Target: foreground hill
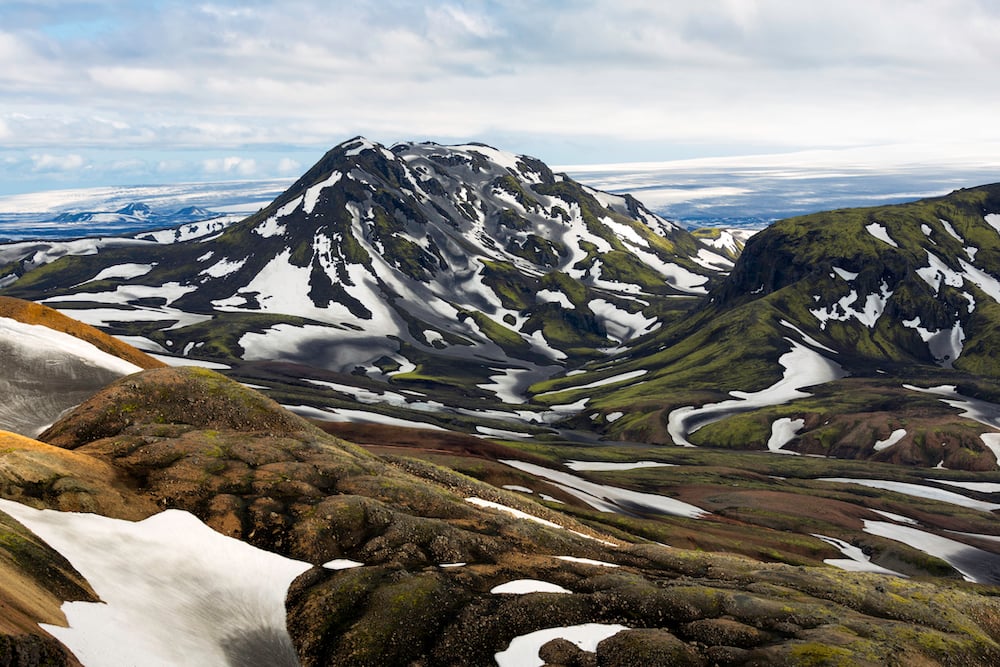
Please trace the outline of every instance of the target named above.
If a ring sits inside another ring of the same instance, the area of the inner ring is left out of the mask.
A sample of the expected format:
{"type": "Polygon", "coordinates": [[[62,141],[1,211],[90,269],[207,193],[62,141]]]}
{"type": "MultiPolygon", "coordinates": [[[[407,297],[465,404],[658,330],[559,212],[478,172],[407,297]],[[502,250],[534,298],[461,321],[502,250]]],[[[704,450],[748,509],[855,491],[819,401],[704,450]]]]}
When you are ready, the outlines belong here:
{"type": "MultiPolygon", "coordinates": [[[[63,607],[80,629],[61,630],[50,612],[25,610],[26,617],[44,621],[67,646],[88,656],[90,614],[133,614],[105,647],[120,656],[137,646],[182,660],[190,646],[228,662],[249,655],[279,655],[286,641],[303,665],[427,664],[452,665],[523,664],[546,639],[517,656],[512,640],[543,629],[586,627],[590,637],[610,637],[596,648],[599,664],[751,665],[756,664],[995,664],[1000,658],[1000,614],[988,587],[915,581],[819,568],[806,568],[662,547],[616,529],[614,536],[530,500],[435,466],[408,459],[384,460],[327,435],[252,390],[202,369],[157,369],[121,379],[92,397],[42,436],[50,444],[7,438],[0,468],[1,509],[60,545],[72,566],[90,574],[96,595],[109,604],[63,607]],[[202,553],[227,553],[182,514],[154,513],[165,508],[190,514],[221,532],[266,550],[269,575],[245,574],[257,559],[242,551],[219,566],[210,558],[188,557],[177,565],[163,553],[201,544],[202,553]],[[274,589],[278,569],[291,584],[287,599],[288,632],[254,616],[256,607],[227,607],[253,597],[245,586],[274,589]],[[116,551],[129,554],[127,560],[88,556],[88,540],[67,541],[77,521],[90,522],[94,545],[103,544],[97,534],[118,535],[116,551]],[[37,513],[24,505],[101,512],[107,519],[37,513]],[[164,596],[159,617],[147,615],[146,595],[164,596]],[[26,480],[21,473],[28,466],[57,485],[26,480]],[[131,596],[122,597],[112,582],[134,581],[131,596]],[[171,534],[174,548],[158,547],[161,534],[171,534]],[[227,624],[200,622],[205,612],[227,624]],[[136,525],[112,520],[152,517],[136,525]],[[114,578],[103,574],[102,561],[114,567],[114,578]]],[[[550,643],[544,649],[547,661],[568,664],[586,658],[571,646],[550,643]]],[[[95,599],[71,569],[77,588],[57,590],[56,600],[95,599]]],[[[0,545],[0,555],[15,553],[9,538],[0,545]]],[[[14,559],[8,571],[21,572],[27,561],[14,559]]],[[[65,652],[51,664],[74,664],[65,652]]],[[[30,639],[8,634],[21,647],[30,639]]]]}
{"type": "Polygon", "coordinates": [[[77,404],[114,379],[139,370],[164,366],[162,362],[94,328],[72,319],[51,308],[37,304],[7,297],[0,297],[0,360],[4,372],[0,380],[0,429],[33,436],[52,423],[67,409],[77,404]]]}

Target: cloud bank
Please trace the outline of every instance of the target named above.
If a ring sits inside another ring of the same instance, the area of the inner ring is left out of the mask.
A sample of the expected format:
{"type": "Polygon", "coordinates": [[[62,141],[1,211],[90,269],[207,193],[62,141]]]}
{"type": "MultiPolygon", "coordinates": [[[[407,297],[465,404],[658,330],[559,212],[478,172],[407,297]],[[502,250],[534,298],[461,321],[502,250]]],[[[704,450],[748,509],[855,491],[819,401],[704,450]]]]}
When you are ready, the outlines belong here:
{"type": "Polygon", "coordinates": [[[332,144],[359,133],[380,140],[483,140],[554,162],[605,162],[908,143],[973,143],[1000,140],[993,113],[1000,96],[996,63],[1000,61],[1000,7],[989,0],[918,1],[848,0],[803,3],[790,0],[710,0],[699,3],[575,0],[536,3],[525,0],[473,0],[418,3],[394,0],[329,3],[316,0],[125,3],[109,0],[49,0],[0,4],[0,147],[28,162],[34,154],[76,154],[104,179],[117,174],[112,165],[141,160],[138,177],[156,177],[160,163],[172,163],[188,176],[224,172],[274,176],[294,161],[305,165],[332,144]],[[243,162],[226,169],[226,159],[236,154],[243,162]]]}

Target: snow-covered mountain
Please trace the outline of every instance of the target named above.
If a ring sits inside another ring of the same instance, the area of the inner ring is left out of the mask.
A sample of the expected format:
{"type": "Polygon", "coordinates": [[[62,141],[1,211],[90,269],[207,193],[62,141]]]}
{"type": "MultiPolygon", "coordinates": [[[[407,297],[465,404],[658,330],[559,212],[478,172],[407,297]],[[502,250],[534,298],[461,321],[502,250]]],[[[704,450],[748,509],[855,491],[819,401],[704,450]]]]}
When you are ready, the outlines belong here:
{"type": "Polygon", "coordinates": [[[540,161],[479,145],[400,144],[390,149],[360,138],[338,145],[266,209],[215,236],[164,247],[105,248],[94,256],[76,257],[50,272],[24,272],[12,261],[4,270],[10,293],[42,299],[58,307],[113,305],[114,311],[86,317],[92,323],[170,321],[169,327],[119,327],[146,336],[165,349],[198,356],[304,360],[339,372],[360,369],[373,376],[410,374],[449,384],[457,362],[474,386],[513,369],[538,378],[606,352],[653,331],[701,295],[733,265],[729,256],[656,215],[634,199],[600,192],[553,173],[540,161]]]}

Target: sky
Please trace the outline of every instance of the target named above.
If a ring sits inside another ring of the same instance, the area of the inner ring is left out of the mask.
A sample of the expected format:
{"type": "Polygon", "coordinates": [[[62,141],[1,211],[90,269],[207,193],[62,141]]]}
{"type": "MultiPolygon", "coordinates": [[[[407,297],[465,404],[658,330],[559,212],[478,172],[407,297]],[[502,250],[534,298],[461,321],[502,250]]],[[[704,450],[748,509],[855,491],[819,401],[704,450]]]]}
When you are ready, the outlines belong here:
{"type": "Polygon", "coordinates": [[[560,166],[844,150],[889,159],[996,162],[1000,152],[1000,3],[990,0],[551,0],[542,3],[525,0],[1,0],[0,5],[0,194],[85,186],[214,181],[298,176],[333,145],[359,134],[388,145],[400,141],[483,142],[560,166]]]}

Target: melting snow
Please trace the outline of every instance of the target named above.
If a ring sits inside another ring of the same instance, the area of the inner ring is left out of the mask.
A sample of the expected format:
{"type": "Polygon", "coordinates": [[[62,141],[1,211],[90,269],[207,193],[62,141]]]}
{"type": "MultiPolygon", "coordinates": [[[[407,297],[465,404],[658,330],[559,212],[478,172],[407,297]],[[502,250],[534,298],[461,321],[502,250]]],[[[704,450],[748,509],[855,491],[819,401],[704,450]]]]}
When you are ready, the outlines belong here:
{"type": "Polygon", "coordinates": [[[237,272],[247,263],[247,258],[241,260],[233,261],[226,259],[220,261],[212,266],[201,271],[199,275],[204,275],[216,278],[220,278],[237,272]]]}
{"type": "Polygon", "coordinates": [[[962,267],[965,274],[965,278],[977,286],[996,302],[1000,303],[1000,281],[988,273],[959,258],[959,263],[962,267]]]}
{"type": "Polygon", "coordinates": [[[138,301],[150,299],[163,299],[166,306],[185,295],[196,290],[196,286],[182,285],[177,282],[169,282],[158,286],[136,285],[119,285],[114,292],[81,292],[53,297],[41,300],[45,303],[84,302],[97,302],[105,304],[117,304],[126,305],[133,301],[138,301]]]}
{"type": "Polygon", "coordinates": [[[995,230],[1000,234],[1000,214],[992,213],[984,216],[985,222],[991,226],[995,230]]]}
{"type": "Polygon", "coordinates": [[[350,569],[364,566],[364,563],[347,559],[334,559],[323,564],[324,568],[335,570],[339,570],[350,569]]]}
{"type": "Polygon", "coordinates": [[[960,481],[937,479],[931,479],[930,481],[953,486],[983,493],[1000,493],[1000,483],[988,482],[960,481]]]}
{"type": "Polygon", "coordinates": [[[798,432],[804,427],[805,421],[801,418],[793,420],[789,418],[781,418],[776,420],[772,423],[771,434],[767,446],[768,451],[789,454],[798,454],[798,452],[783,450],[782,448],[797,436],[798,432]]]}
{"type": "Polygon", "coordinates": [[[852,281],[858,277],[859,273],[855,272],[851,272],[841,268],[837,267],[832,267],[834,272],[844,280],[849,282],[852,281]]]}
{"type": "Polygon", "coordinates": [[[656,467],[673,467],[675,464],[644,460],[642,461],[628,462],[588,461],[570,460],[563,465],[575,471],[624,471],[636,469],[656,467]]]}
{"type": "Polygon", "coordinates": [[[569,556],[556,556],[557,559],[569,562],[614,568],[621,567],[617,564],[593,559],[569,556]]]}
{"type": "Polygon", "coordinates": [[[512,515],[517,518],[529,520],[551,528],[562,529],[563,527],[551,521],[539,518],[517,509],[508,507],[501,504],[475,497],[471,497],[464,499],[468,502],[475,505],[500,511],[512,515]]]}
{"type": "Polygon", "coordinates": [[[122,375],[127,375],[143,370],[137,366],[118,357],[103,351],[92,344],[69,334],[49,328],[43,325],[27,324],[11,318],[0,317],[0,339],[19,348],[18,356],[22,356],[43,354],[49,357],[52,363],[59,363],[59,357],[67,356],[78,360],[91,367],[100,368],[122,375]]]}
{"type": "Polygon", "coordinates": [[[891,520],[894,521],[911,525],[918,525],[918,522],[911,518],[887,511],[868,508],[873,512],[891,520]]]}
{"type": "MultiPolygon", "coordinates": [[[[960,416],[968,418],[996,429],[1000,429],[1000,406],[983,400],[964,396],[958,393],[954,385],[943,385],[935,387],[925,388],[904,384],[903,387],[911,390],[941,396],[940,400],[948,405],[963,410],[960,416]]],[[[987,448],[993,452],[997,460],[998,465],[1000,465],[1000,433],[982,433],[981,438],[987,448]]]]}
{"type": "Polygon", "coordinates": [[[649,372],[644,369],[634,371],[630,371],[582,385],[567,387],[538,394],[537,397],[547,396],[569,391],[574,391],[584,389],[590,389],[635,379],[649,372]]]}
{"type": "Polygon", "coordinates": [[[934,500],[968,508],[988,512],[1000,509],[1000,504],[978,501],[957,493],[918,484],[885,480],[846,478],[835,478],[820,478],[816,481],[854,484],[891,491],[911,496],[934,500]]]}
{"type": "Polygon", "coordinates": [[[333,422],[343,422],[376,424],[441,431],[448,430],[434,424],[403,419],[367,411],[342,408],[330,408],[326,410],[304,405],[282,405],[288,410],[303,417],[333,422]]]}
{"type": "Polygon", "coordinates": [[[602,319],[610,338],[620,342],[625,342],[649,332],[660,325],[656,318],[644,316],[642,312],[631,313],[604,299],[595,299],[589,303],[590,309],[598,318],[602,319]]]}
{"type": "Polygon", "coordinates": [[[562,638],[572,642],[584,651],[594,652],[601,641],[629,628],[625,626],[590,623],[574,626],[556,627],[533,632],[512,639],[507,649],[494,655],[498,667],[542,667],[545,663],[539,658],[538,653],[542,646],[553,639],[562,638]]]}
{"type": "Polygon", "coordinates": [[[881,451],[895,445],[905,437],[907,433],[905,429],[895,429],[886,440],[878,440],[874,445],[874,451],[881,451]]]}
{"type": "Polygon", "coordinates": [[[139,522],[122,521],[96,515],[37,510],[6,500],[0,500],[0,507],[61,553],[87,580],[104,603],[68,602],[62,605],[70,627],[42,626],[65,645],[88,667],[132,665],[154,666],[247,664],[251,656],[240,654],[241,642],[254,647],[253,661],[274,665],[298,665],[286,628],[284,600],[290,583],[311,565],[270,553],[213,531],[189,513],[171,509],[139,522]]]}
{"type": "Polygon", "coordinates": [[[995,585],[1000,583],[1000,556],[971,546],[966,544],[911,527],[876,521],[864,520],[864,532],[903,543],[943,560],[960,572],[967,581],[995,585]]]}
{"type": "Polygon", "coordinates": [[[312,214],[312,213],[322,191],[326,188],[336,184],[342,178],[343,174],[339,171],[335,171],[324,181],[312,186],[306,191],[303,201],[303,209],[306,214],[312,214]]]}
{"type": "Polygon", "coordinates": [[[870,328],[873,328],[884,311],[887,301],[894,293],[889,290],[887,282],[882,281],[880,288],[880,293],[867,295],[860,311],[851,307],[859,300],[857,290],[853,290],[846,296],[840,298],[837,303],[831,306],[808,311],[819,320],[821,329],[825,331],[827,320],[846,321],[853,318],[870,328]]]}
{"type": "Polygon", "coordinates": [[[608,217],[604,217],[599,221],[614,232],[617,237],[623,241],[631,245],[645,248],[649,248],[649,243],[639,235],[637,231],[628,225],[617,222],[608,217]]]}
{"type": "Polygon", "coordinates": [[[962,237],[958,234],[954,227],[947,220],[939,218],[939,221],[942,225],[948,234],[961,243],[963,241],[962,237]]]}
{"type": "Polygon", "coordinates": [[[673,410],[668,417],[668,432],[676,445],[693,446],[686,437],[701,427],[731,415],[763,407],[781,404],[809,396],[802,388],[826,383],[844,377],[845,373],[841,367],[812,350],[786,338],[792,345],[792,349],[777,360],[785,370],[783,378],[771,386],[758,392],[730,391],[734,399],[697,407],[689,406],[673,410]]]}
{"type": "Polygon", "coordinates": [[[812,347],[820,349],[835,354],[839,353],[837,351],[820,343],[797,327],[786,320],[781,320],[780,324],[794,331],[799,334],[803,341],[803,342],[812,347]]]}
{"type": "Polygon", "coordinates": [[[89,280],[92,281],[97,281],[116,278],[125,279],[129,279],[142,276],[152,271],[156,264],[147,264],[128,263],[106,268],[89,280]]]}
{"type": "Polygon", "coordinates": [[[522,471],[553,482],[561,488],[599,511],[629,514],[640,508],[654,512],[691,518],[701,518],[708,514],[705,510],[674,498],[629,490],[591,482],[571,474],[516,460],[500,460],[500,462],[522,471]]]}
{"type": "Polygon", "coordinates": [[[871,562],[870,558],[859,548],[839,539],[818,534],[811,534],[815,537],[837,548],[847,559],[824,559],[824,563],[846,571],[865,572],[870,572],[901,577],[907,576],[894,571],[877,565],[871,562]]]}
{"type": "Polygon", "coordinates": [[[564,292],[544,289],[538,291],[536,294],[539,300],[544,303],[556,303],[563,307],[571,310],[576,308],[564,292]]]}
{"type": "Polygon", "coordinates": [[[528,579],[515,580],[493,587],[490,592],[494,594],[515,594],[519,595],[533,593],[554,593],[569,594],[572,592],[559,585],[544,581],[528,579]]]}
{"type": "Polygon", "coordinates": [[[504,429],[493,428],[484,426],[476,426],[476,430],[483,436],[497,438],[511,438],[516,439],[531,438],[532,434],[504,429]]]}
{"type": "Polygon", "coordinates": [[[890,237],[886,229],[883,225],[876,223],[871,223],[865,227],[866,231],[874,237],[893,247],[899,247],[895,241],[890,237]]]}
{"type": "Polygon", "coordinates": [[[928,349],[938,364],[946,368],[952,368],[954,362],[962,353],[965,337],[961,322],[956,322],[952,329],[943,329],[936,331],[931,331],[920,326],[921,321],[919,317],[912,320],[903,320],[903,326],[915,330],[924,342],[928,344],[928,349]]]}

